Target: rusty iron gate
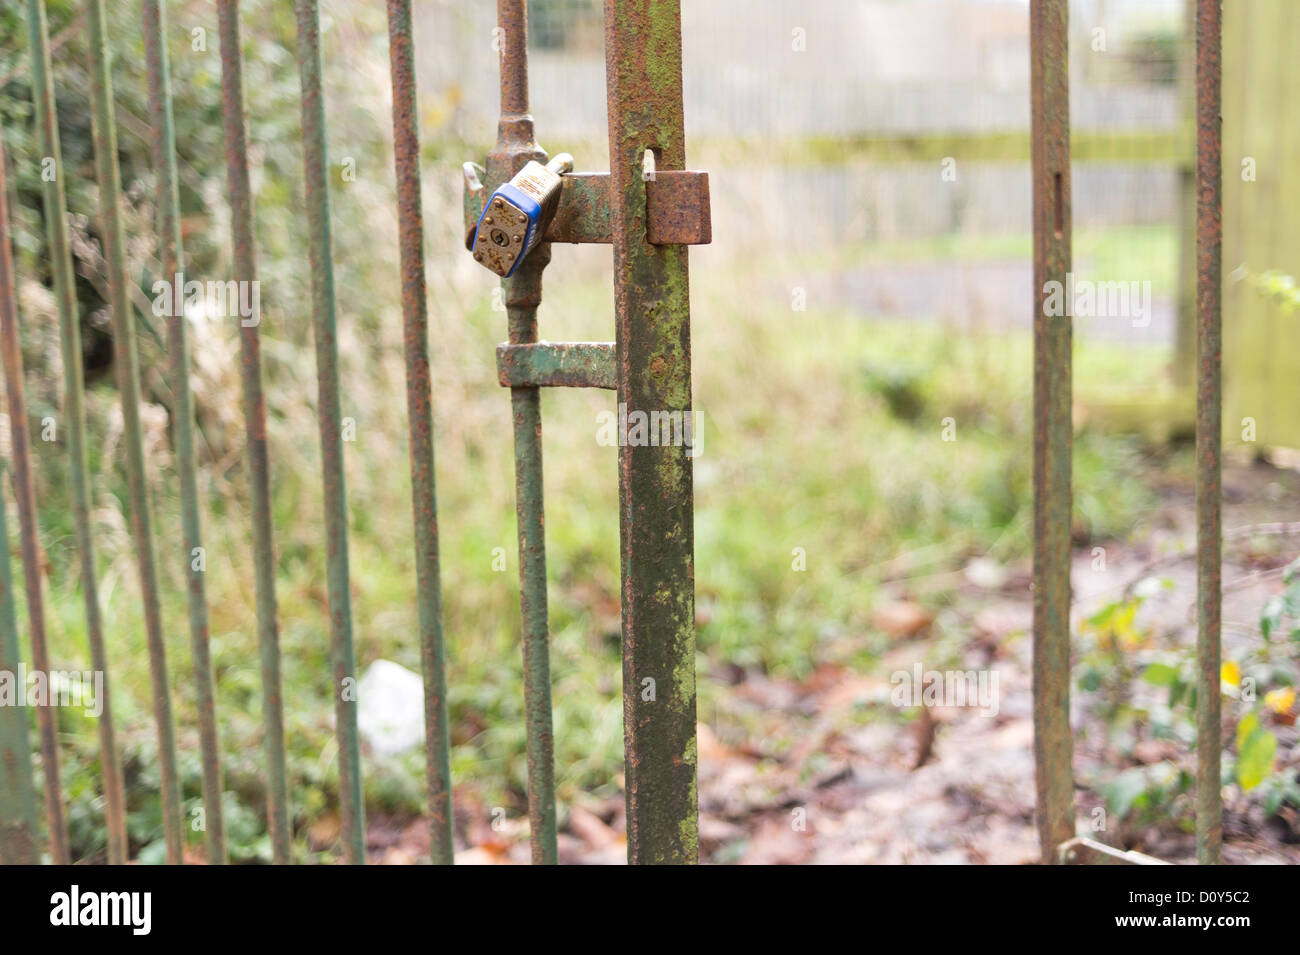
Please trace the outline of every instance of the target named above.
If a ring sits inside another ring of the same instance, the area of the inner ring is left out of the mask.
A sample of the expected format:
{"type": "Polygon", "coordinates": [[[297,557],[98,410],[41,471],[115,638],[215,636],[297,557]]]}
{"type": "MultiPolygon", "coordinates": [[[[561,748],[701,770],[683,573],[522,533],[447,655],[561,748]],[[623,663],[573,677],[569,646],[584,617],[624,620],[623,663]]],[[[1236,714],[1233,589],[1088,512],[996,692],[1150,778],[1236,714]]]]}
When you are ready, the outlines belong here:
{"type": "MultiPolygon", "coordinates": [[[[688,416],[692,410],[686,245],[710,241],[708,175],[685,171],[678,0],[605,0],[611,173],[567,176],[558,213],[544,239],[613,245],[616,306],[615,342],[562,345],[538,344],[537,313],[550,246],[544,243],[504,286],[509,340],[498,353],[501,384],[511,388],[515,435],[531,843],[535,863],[557,862],[541,463],[540,388],[558,385],[612,389],[622,406],[688,416]]],[[[619,454],[628,856],[632,863],[692,863],[697,860],[692,466],[688,446],[627,446],[619,454]]],[[[427,793],[433,862],[453,862],[451,787],[441,599],[411,0],[387,0],[421,658],[425,692],[427,793]]],[[[341,426],[336,312],[318,2],[295,0],[324,502],[330,638],[339,756],[341,841],[346,862],[365,860],[360,754],[355,696],[340,692],[355,676],[341,426]]],[[[140,369],[130,302],[105,0],[88,0],[92,118],[132,519],[151,670],[167,862],[182,862],[182,810],[140,417],[140,369]]],[[[59,175],[43,178],[45,220],[59,316],[76,541],[93,667],[105,677],[99,726],[109,864],[128,861],[125,806],[91,533],[79,320],[74,296],[64,183],[59,175]]],[[[258,325],[240,322],[241,375],[250,491],[270,835],[274,863],[292,861],[264,396],[258,325]]],[[[217,725],[201,554],[202,539],[185,321],[180,307],[169,309],[167,327],[183,532],[181,559],[186,560],[190,634],[201,746],[207,861],[226,862],[217,725]]],[[[218,0],[222,105],[235,282],[257,281],[238,0],[218,0]]],[[[163,0],[141,0],[160,226],[157,242],[166,277],[183,272],[172,102],[163,0]]],[[[528,109],[525,0],[499,0],[502,110],[498,143],[486,160],[486,182],[495,185],[544,152],[536,141],[528,109]]],[[[23,711],[5,706],[0,709],[0,862],[36,862],[42,850],[23,711]]],[[[13,484],[18,504],[33,664],[49,671],[28,429],[16,427],[13,440],[13,484]]],[[[3,164],[0,160],[0,336],[12,421],[26,422],[3,164]]],[[[28,0],[33,97],[42,154],[62,166],[44,0],[28,0]]],[[[48,854],[55,864],[70,861],[53,710],[37,708],[48,854]]],[[[7,548],[0,548],[0,669],[17,670],[20,657],[7,548]]],[[[465,209],[483,201],[476,176],[465,209]]]]}
{"type": "MultiPolygon", "coordinates": [[[[589,387],[615,390],[620,410],[675,414],[685,422],[692,413],[687,245],[710,241],[708,174],[685,170],[679,4],[652,0],[606,0],[605,29],[610,174],[568,174],[545,241],[612,243],[614,255],[615,343],[539,343],[537,315],[550,248],[540,246],[503,285],[509,338],[496,352],[500,384],[511,389],[523,639],[531,852],[534,863],[556,862],[556,816],[550,689],[540,404],[541,387],[589,387]]],[[[622,441],[619,451],[623,685],[628,857],[632,863],[690,863],[696,861],[696,737],[692,466],[687,445],[639,446],[622,441]]],[[[528,94],[525,0],[498,0],[501,102],[498,138],[483,167],[466,163],[465,208],[467,231],[475,229],[486,198],[530,161],[549,158],[536,141],[528,94]]]]}
{"type": "MultiPolygon", "coordinates": [[[[535,863],[556,862],[556,806],[553,767],[539,390],[544,387],[605,388],[627,409],[689,415],[691,410],[687,245],[710,242],[708,175],[685,169],[679,0],[604,0],[610,172],[564,176],[560,202],[542,243],[504,287],[508,340],[496,353],[500,385],[511,389],[516,468],[531,854],[535,863]],[[614,343],[551,343],[539,341],[537,315],[550,243],[611,243],[616,306],[614,343]]],[[[1045,312],[1047,282],[1064,280],[1071,267],[1067,0],[1031,0],[1031,119],[1034,221],[1034,626],[1033,665],[1037,819],[1043,862],[1155,861],[1076,837],[1069,690],[1069,549],[1071,528],[1071,320],[1045,312]]],[[[685,446],[624,445],[618,450],[628,860],[634,863],[696,862],[695,706],[692,462],[685,446]]],[[[426,715],[427,798],[433,862],[454,860],[411,0],[387,0],[391,64],[419,626],[426,715]]],[[[1197,860],[1220,862],[1220,0],[1196,0],[1198,689],[1197,860]]],[[[91,108],[135,546],[152,676],[167,862],[182,862],[182,820],[156,558],[149,518],[140,420],[140,378],[130,301],[104,0],[89,0],[91,108]]],[[[354,675],[336,321],[317,0],[295,0],[318,386],[332,660],[336,688],[354,675]]],[[[105,677],[99,726],[108,862],[129,861],[122,775],[95,577],[80,344],[64,186],[59,176],[42,179],[47,239],[59,318],[73,514],[91,662],[105,677]]],[[[241,376],[250,487],[269,828],[276,863],[292,861],[265,402],[257,324],[240,323],[241,376]]],[[[184,320],[178,309],[168,315],[168,376],[177,404],[175,435],[209,863],[225,862],[216,711],[201,566],[191,557],[203,546],[184,320]]],[[[70,862],[53,711],[36,708],[43,786],[45,838],[39,824],[27,728],[20,708],[0,707],[0,860],[70,862]]],[[[501,120],[484,167],[466,163],[465,228],[478,222],[485,198],[530,160],[548,158],[537,142],[528,103],[526,0],[499,0],[501,120]]],[[[257,277],[238,0],[217,0],[234,280],[252,283],[257,277]]],[[[141,0],[161,230],[156,236],[166,275],[183,271],[170,81],[163,0],[141,0]]],[[[11,475],[18,517],[33,666],[49,670],[31,453],[26,426],[13,427],[11,475]]],[[[0,140],[0,339],[11,421],[26,423],[2,141],[0,140]]],[[[364,862],[364,824],[355,700],[336,692],[343,858],[364,862]]],[[[62,167],[44,0],[27,0],[33,93],[41,154],[62,167]]],[[[8,547],[0,547],[0,671],[21,662],[8,547]]]]}

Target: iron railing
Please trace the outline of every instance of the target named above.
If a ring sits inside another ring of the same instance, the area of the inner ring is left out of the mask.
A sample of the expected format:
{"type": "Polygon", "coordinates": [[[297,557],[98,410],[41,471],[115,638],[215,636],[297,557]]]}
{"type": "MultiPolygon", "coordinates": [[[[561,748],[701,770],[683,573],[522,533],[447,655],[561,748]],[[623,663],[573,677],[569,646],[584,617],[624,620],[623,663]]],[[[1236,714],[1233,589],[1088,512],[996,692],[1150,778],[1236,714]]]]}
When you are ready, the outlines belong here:
{"type": "MultiPolygon", "coordinates": [[[[687,245],[710,242],[708,176],[686,170],[678,0],[604,0],[610,172],[566,175],[545,243],[504,283],[508,341],[497,350],[499,382],[512,392],[532,857],[537,864],[557,861],[555,771],[551,719],[540,391],[544,386],[613,390],[628,410],[689,417],[692,410],[687,245]],[[553,241],[612,245],[615,290],[614,342],[552,344],[538,341],[542,278],[553,241]]],[[[1034,232],[1034,704],[1037,818],[1043,861],[1151,861],[1076,839],[1070,722],[1071,321],[1044,308],[1050,281],[1064,284],[1071,267],[1067,0],[1033,0],[1030,7],[1034,232]]],[[[693,504],[690,447],[624,444],[618,453],[628,860],[635,863],[696,862],[693,504]]],[[[428,812],[433,862],[450,863],[454,852],[411,0],[388,0],[417,594],[425,698],[428,812]]],[[[1197,180],[1198,861],[1220,861],[1220,0],[1196,0],[1197,180]]],[[[341,433],[337,321],[317,0],[296,0],[343,849],[347,862],[364,862],[364,836],[341,433]]],[[[182,862],[183,823],[140,420],[140,375],[131,311],[104,0],[88,0],[93,138],[113,319],[129,498],[151,670],[168,861],[182,862]]],[[[79,316],[76,308],[63,176],[43,177],[44,218],[60,326],[73,515],[92,666],[105,677],[98,722],[108,862],[128,861],[121,761],[115,735],[92,537],[79,316]]],[[[269,827],[274,862],[292,861],[265,399],[257,323],[241,322],[242,378],[261,668],[269,827]]],[[[178,310],[168,313],[170,373],[209,862],[226,861],[185,322],[178,310]]],[[[38,708],[45,837],[40,834],[27,728],[21,709],[0,707],[0,860],[70,862],[54,711],[38,708]]],[[[49,670],[30,448],[0,140],[0,336],[11,413],[13,476],[34,667],[49,670]]],[[[499,0],[501,111],[497,141],[482,167],[466,164],[465,227],[477,223],[484,198],[531,159],[545,160],[529,111],[525,0],[499,0]]],[[[218,0],[222,98],[235,282],[257,281],[238,0],[218,0]]],[[[141,0],[160,219],[159,256],[170,281],[184,272],[163,0],[141,0]]],[[[44,0],[29,0],[32,93],[42,155],[62,167],[44,0]]],[[[8,548],[0,548],[0,670],[20,661],[8,548]]]]}
{"type": "MultiPolygon", "coordinates": [[[[1114,852],[1099,844],[1075,838],[1075,809],[1069,698],[1070,661],[1071,419],[1071,320],[1069,314],[1048,315],[1048,282],[1064,283],[1071,266],[1068,29],[1068,0],[1031,0],[1031,103],[1034,263],[1034,448],[1033,683],[1038,834],[1043,862],[1146,862],[1148,857],[1114,852]]],[[[1221,0],[1196,0],[1197,225],[1197,475],[1196,479],[1198,630],[1196,831],[1198,862],[1210,865],[1221,861],[1220,719],[1221,500],[1221,146],[1220,142],[1221,0]]]]}

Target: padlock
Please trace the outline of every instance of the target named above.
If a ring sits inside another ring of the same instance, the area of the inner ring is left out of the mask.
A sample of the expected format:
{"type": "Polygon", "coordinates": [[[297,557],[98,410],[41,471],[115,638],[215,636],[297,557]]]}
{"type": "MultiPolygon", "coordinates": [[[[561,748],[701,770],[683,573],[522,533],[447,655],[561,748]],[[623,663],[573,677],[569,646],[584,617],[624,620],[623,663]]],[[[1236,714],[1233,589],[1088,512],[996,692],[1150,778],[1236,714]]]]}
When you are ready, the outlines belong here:
{"type": "Polygon", "coordinates": [[[573,159],[568,153],[560,153],[544,166],[536,161],[530,161],[508,182],[500,186],[487,201],[477,224],[471,248],[475,260],[502,277],[510,277],[529,253],[542,239],[559,203],[563,174],[573,170],[573,159]]]}

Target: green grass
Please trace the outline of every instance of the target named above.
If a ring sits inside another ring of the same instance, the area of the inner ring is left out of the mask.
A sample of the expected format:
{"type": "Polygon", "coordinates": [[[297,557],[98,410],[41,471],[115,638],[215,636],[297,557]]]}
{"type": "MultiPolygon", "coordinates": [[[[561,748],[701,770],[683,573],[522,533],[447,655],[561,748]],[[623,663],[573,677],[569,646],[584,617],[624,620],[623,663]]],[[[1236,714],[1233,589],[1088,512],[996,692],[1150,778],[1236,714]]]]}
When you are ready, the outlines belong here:
{"type": "MultiPolygon", "coordinates": [[[[895,239],[849,244],[830,251],[819,249],[800,254],[760,258],[756,271],[778,267],[790,270],[829,270],[912,263],[994,263],[1015,260],[1032,261],[1032,236],[1028,234],[985,234],[953,233],[930,237],[895,239]]],[[[1174,290],[1177,271],[1177,232],[1171,225],[1076,229],[1073,239],[1074,271],[1093,281],[1150,280],[1156,293],[1174,290]]]]}

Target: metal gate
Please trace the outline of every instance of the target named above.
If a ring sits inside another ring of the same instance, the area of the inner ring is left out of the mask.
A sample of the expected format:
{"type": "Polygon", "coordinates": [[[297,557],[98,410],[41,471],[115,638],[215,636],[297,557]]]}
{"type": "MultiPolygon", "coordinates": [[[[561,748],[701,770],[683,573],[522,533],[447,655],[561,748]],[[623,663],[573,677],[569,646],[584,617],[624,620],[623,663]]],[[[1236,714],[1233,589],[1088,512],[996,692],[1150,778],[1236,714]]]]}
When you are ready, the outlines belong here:
{"type": "MultiPolygon", "coordinates": [[[[605,7],[606,74],[611,173],[568,175],[546,241],[613,243],[616,318],[614,343],[539,343],[537,314],[550,250],[543,244],[503,284],[509,340],[496,352],[500,384],[512,390],[521,607],[524,645],[530,835],[534,863],[556,862],[556,816],[549,667],[540,403],[541,387],[589,387],[615,390],[621,419],[636,413],[666,415],[688,429],[691,412],[690,326],[686,244],[710,242],[708,177],[685,169],[679,4],[652,0],[607,0],[605,7]]],[[[691,456],[688,445],[619,443],[623,682],[628,856],[632,863],[694,863],[697,857],[693,512],[691,456]]],[[[525,0],[498,0],[501,100],[498,139],[483,168],[466,163],[466,227],[472,231],[483,211],[483,201],[530,160],[549,158],[536,140],[529,110],[525,0]]]]}
{"type": "MultiPolygon", "coordinates": [[[[539,388],[557,385],[613,389],[621,408],[689,418],[691,388],[686,244],[709,242],[708,176],[685,171],[679,8],[676,0],[606,0],[607,76],[612,172],[569,176],[547,241],[609,243],[613,246],[617,311],[614,343],[538,344],[537,313],[549,247],[544,243],[505,285],[509,341],[498,353],[501,384],[511,388],[515,437],[532,856],[535,862],[556,862],[556,816],[551,722],[539,388]]],[[[621,446],[619,462],[628,855],[633,863],[697,861],[692,483],[689,446],[621,446]]],[[[433,861],[453,861],[451,793],[432,421],[411,0],[388,0],[418,602],[425,697],[428,810],[433,861]]],[[[317,0],[295,0],[325,514],[331,650],[338,741],[341,838],[346,862],[365,859],[356,699],[341,689],[355,679],[321,51],[317,0]]],[[[135,542],[153,682],[167,862],[182,862],[181,802],[140,418],[140,375],[127,272],[104,0],[88,0],[95,147],[135,542]]],[[[80,342],[62,177],[44,179],[44,204],[60,321],[75,523],[93,667],[105,675],[100,736],[109,863],[127,862],[125,806],[91,536],[80,342]]],[[[250,488],[271,845],[275,863],[289,863],[291,838],[274,567],[265,401],[257,324],[241,323],[241,370],[250,488]]],[[[202,542],[185,319],[177,307],[168,311],[169,379],[176,398],[175,441],[180,483],[191,639],[201,741],[207,860],[225,862],[220,761],[201,556],[202,542]]],[[[235,282],[257,281],[238,0],[218,0],[222,98],[235,282]]],[[[142,0],[164,275],[179,275],[183,268],[171,94],[162,0],[142,0]]],[[[500,0],[502,113],[498,143],[487,159],[486,182],[496,186],[544,151],[536,143],[528,109],[525,0],[500,0]]],[[[0,859],[35,862],[41,853],[25,721],[21,710],[0,707],[0,859]]],[[[14,429],[14,488],[18,498],[34,666],[48,672],[30,447],[23,427],[14,429]]],[[[62,169],[44,0],[28,0],[34,98],[42,153],[62,169]]],[[[0,330],[12,421],[26,420],[7,209],[0,204],[0,330]]],[[[38,708],[49,855],[56,864],[70,862],[53,710],[38,708]]],[[[6,549],[0,556],[0,668],[16,670],[20,658],[6,549]]],[[[465,209],[483,201],[476,178],[465,209]]]]}
{"type": "MultiPolygon", "coordinates": [[[[622,411],[689,418],[692,413],[687,245],[710,242],[707,175],[685,170],[679,0],[604,0],[610,173],[567,175],[545,242],[504,282],[508,342],[497,350],[500,385],[511,389],[516,469],[529,802],[533,862],[556,862],[556,803],[549,685],[540,388],[591,387],[612,390],[622,411]],[[611,243],[616,305],[614,342],[565,344],[539,342],[538,311],[550,243],[611,243]]],[[[1034,645],[1033,665],[1037,817],[1043,861],[1148,861],[1076,837],[1070,718],[1071,320],[1045,312],[1047,283],[1064,281],[1071,267],[1067,0],[1031,0],[1032,164],[1034,197],[1034,645]]],[[[628,859],[635,864],[697,861],[692,472],[688,447],[624,442],[618,455],[628,859]]],[[[426,712],[427,802],[434,862],[453,858],[445,677],[411,0],[388,0],[420,639],[426,712]]],[[[1220,400],[1220,0],[1197,0],[1198,857],[1203,864],[1220,861],[1222,799],[1219,790],[1220,400]]],[[[337,690],[354,677],[336,320],[317,0],[296,0],[343,847],[347,862],[364,862],[364,827],[356,700],[337,690]]],[[[133,529],[153,680],[164,830],[169,863],[182,862],[183,827],[156,564],[146,492],[136,332],[128,296],[115,123],[103,0],[87,0],[96,166],[105,239],[133,529]]],[[[79,331],[63,183],[59,176],[42,179],[61,340],[72,504],[92,666],[106,675],[99,726],[110,864],[128,861],[121,767],[107,676],[110,671],[97,598],[79,331]]],[[[251,502],[270,836],[275,863],[289,863],[291,837],[260,340],[256,325],[241,324],[241,371],[251,502]]],[[[218,736],[201,564],[192,559],[202,548],[185,323],[178,308],[168,314],[169,378],[177,402],[176,435],[209,862],[225,862],[218,736]]],[[[0,706],[0,862],[38,861],[44,843],[56,864],[70,862],[53,710],[37,708],[47,839],[41,840],[24,713],[0,706]]],[[[548,157],[536,139],[528,102],[525,0],[499,0],[501,107],[498,140],[482,167],[467,163],[464,207],[466,228],[479,221],[485,198],[530,160],[548,157]]],[[[217,0],[234,279],[251,283],[256,277],[238,0],[217,0]]],[[[183,270],[172,109],[162,0],[142,0],[161,227],[157,241],[168,276],[183,270]]],[[[13,427],[12,483],[18,506],[32,661],[36,669],[49,670],[30,446],[26,426],[13,427]]],[[[3,163],[0,161],[0,346],[13,422],[26,423],[3,163]]],[[[42,155],[62,167],[44,0],[28,0],[32,87],[42,155]]],[[[0,548],[0,670],[20,662],[8,548],[0,548]]]]}

